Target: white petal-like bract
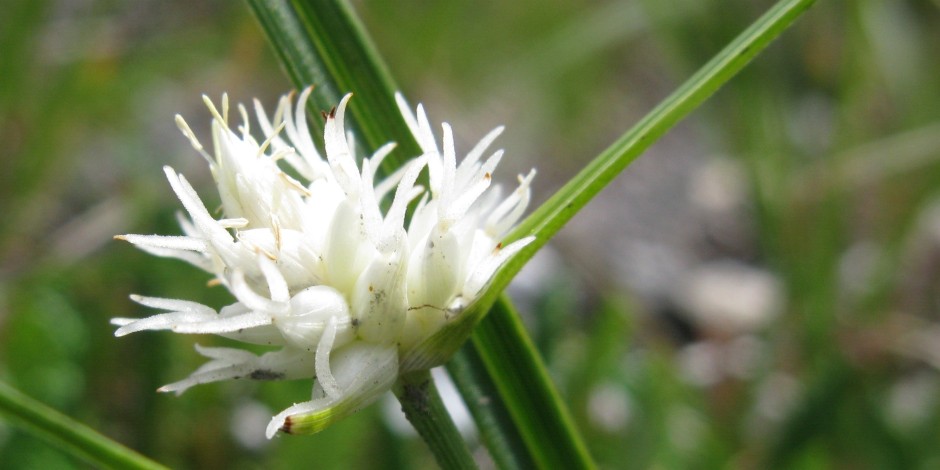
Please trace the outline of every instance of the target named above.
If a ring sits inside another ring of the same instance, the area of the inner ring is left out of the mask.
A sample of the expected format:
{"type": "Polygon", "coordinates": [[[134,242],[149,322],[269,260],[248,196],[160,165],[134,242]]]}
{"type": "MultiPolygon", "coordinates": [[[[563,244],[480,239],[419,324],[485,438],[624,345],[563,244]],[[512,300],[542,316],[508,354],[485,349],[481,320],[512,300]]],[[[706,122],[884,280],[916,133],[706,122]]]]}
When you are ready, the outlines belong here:
{"type": "Polygon", "coordinates": [[[273,348],[260,355],[234,348],[196,347],[209,361],[188,377],[159,390],[180,393],[197,384],[242,378],[258,380],[313,379],[312,400],[292,405],[273,418],[267,432],[313,433],[369,404],[390,388],[399,375],[399,359],[457,317],[472,303],[501,264],[533,240],[531,236],[503,246],[502,239],[517,222],[528,205],[534,171],[519,177],[519,187],[504,199],[492,184],[492,175],[502,156],[501,150],[486,154],[503,127],[490,131],[462,160],[457,157],[451,126],[442,123],[442,149],[421,104],[414,113],[400,95],[395,95],[401,112],[423,153],[386,178],[377,180],[376,170],[395,145],[388,144],[369,157],[358,157],[343,122],[349,94],[325,117],[325,156],[318,151],[309,132],[305,111],[310,87],[292,104],[291,95],[283,97],[271,118],[256,100],[254,108],[263,139],[252,137],[246,107],[237,106],[243,121],[235,133],[228,122],[229,100],[223,95],[220,111],[205,97],[212,117],[212,153],[207,152],[183,118],[177,116],[176,123],[195,149],[208,161],[222,204],[223,218],[215,219],[186,178],[166,166],[166,177],[189,216],[180,219],[184,236],[128,235],[117,236],[154,255],[182,259],[206,271],[230,291],[236,301],[218,310],[192,301],[132,296],[138,304],[164,312],[143,319],[114,318],[117,337],[144,330],[170,330],[180,333],[216,335],[273,348]],[[427,167],[427,189],[418,181],[427,167]]]}

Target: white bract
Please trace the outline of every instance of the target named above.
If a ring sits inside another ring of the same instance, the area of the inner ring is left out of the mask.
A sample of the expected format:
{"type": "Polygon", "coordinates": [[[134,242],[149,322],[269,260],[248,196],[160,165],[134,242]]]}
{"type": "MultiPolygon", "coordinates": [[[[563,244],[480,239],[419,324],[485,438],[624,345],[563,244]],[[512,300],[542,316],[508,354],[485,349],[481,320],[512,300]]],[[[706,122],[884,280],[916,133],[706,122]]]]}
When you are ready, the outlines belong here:
{"type": "Polygon", "coordinates": [[[134,296],[134,302],[165,312],[142,319],[115,318],[116,337],[143,330],[171,330],[179,333],[212,334],[273,348],[260,355],[236,348],[195,347],[209,361],[185,379],[159,389],[180,393],[197,384],[240,378],[263,380],[314,378],[312,399],[289,407],[273,418],[266,433],[270,438],[279,430],[293,433],[314,432],[372,402],[391,387],[398,376],[400,358],[460,315],[476,298],[498,267],[534,239],[530,236],[503,247],[500,241],[518,220],[528,204],[533,171],[522,178],[517,189],[505,198],[490,180],[503,151],[482,157],[503,128],[492,130],[457,164],[452,129],[444,122],[442,151],[421,105],[414,114],[399,94],[396,98],[401,111],[423,152],[386,179],[375,182],[375,170],[395,146],[388,144],[357,165],[352,138],[344,129],[343,119],[349,94],[325,117],[325,160],[319,153],[308,130],[305,108],[311,89],[305,89],[294,107],[290,95],[282,98],[271,120],[256,100],[255,109],[264,140],[260,142],[251,136],[247,109],[237,106],[242,119],[237,133],[228,127],[228,99],[223,95],[221,113],[208,98],[204,99],[211,113],[214,154],[207,153],[183,119],[177,115],[177,126],[209,163],[221,199],[223,218],[215,219],[186,179],[167,166],[163,170],[189,217],[180,217],[183,236],[125,235],[119,237],[154,255],[179,258],[209,272],[234,295],[236,302],[217,310],[192,301],[134,296]],[[415,183],[426,166],[430,190],[415,183]],[[285,173],[282,161],[307,183],[285,173]],[[413,201],[418,202],[406,226],[406,212],[413,201]]]}

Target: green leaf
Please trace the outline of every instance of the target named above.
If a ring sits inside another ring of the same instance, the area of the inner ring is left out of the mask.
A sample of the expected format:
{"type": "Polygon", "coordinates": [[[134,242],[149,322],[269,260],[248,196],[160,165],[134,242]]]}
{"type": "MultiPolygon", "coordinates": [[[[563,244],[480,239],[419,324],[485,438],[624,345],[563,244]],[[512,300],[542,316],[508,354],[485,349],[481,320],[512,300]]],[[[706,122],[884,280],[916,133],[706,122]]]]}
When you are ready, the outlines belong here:
{"type": "Polygon", "coordinates": [[[68,452],[83,459],[92,465],[108,468],[135,469],[165,469],[166,467],[156,463],[63,414],[21,393],[4,383],[0,382],[0,415],[5,415],[14,423],[68,452]]]}
{"type": "Polygon", "coordinates": [[[789,27],[816,0],[782,0],[756,21],[634,126],[592,161],[548,200],[517,226],[503,243],[532,235],[537,239],[501,267],[480,299],[478,308],[485,310],[496,301],[500,294],[527,261],[545,244],[582,208],[625,168],[669,130],[700,105],[746,65],[773,40],[789,27]]]}
{"type": "Polygon", "coordinates": [[[500,397],[500,393],[481,358],[477,349],[470,343],[455,354],[447,364],[447,368],[477,425],[482,438],[498,468],[508,470],[536,468],[533,456],[529,454],[524,440],[513,423],[511,415],[500,397]]]}
{"type": "Polygon", "coordinates": [[[542,385],[552,383],[547,370],[535,346],[526,334],[519,316],[506,296],[502,296],[495,304],[484,321],[479,324],[472,337],[474,349],[492,376],[498,378],[494,383],[520,433],[522,438],[539,468],[595,468],[592,460],[583,441],[580,437],[566,407],[554,387],[542,385]],[[526,374],[516,374],[520,370],[525,370],[526,374]]]}
{"type": "MultiPolygon", "coordinates": [[[[317,91],[311,95],[313,111],[327,110],[336,105],[345,93],[353,92],[354,98],[349,102],[348,113],[354,124],[357,138],[372,152],[392,140],[399,146],[383,163],[381,170],[386,174],[401,166],[405,160],[421,152],[400,114],[392,96],[397,88],[353,11],[344,1],[327,1],[248,0],[249,5],[263,28],[291,79],[299,89],[314,85],[317,91]]],[[[317,127],[315,134],[322,134],[322,122],[312,120],[317,127]]]]}

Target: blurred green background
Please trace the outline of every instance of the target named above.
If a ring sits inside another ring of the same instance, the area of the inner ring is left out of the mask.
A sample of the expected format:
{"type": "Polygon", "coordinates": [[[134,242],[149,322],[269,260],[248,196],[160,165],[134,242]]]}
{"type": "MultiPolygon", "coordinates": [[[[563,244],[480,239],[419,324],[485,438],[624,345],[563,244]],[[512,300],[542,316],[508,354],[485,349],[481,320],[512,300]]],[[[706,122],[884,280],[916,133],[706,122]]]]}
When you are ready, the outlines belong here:
{"type": "MultiPolygon", "coordinates": [[[[935,0],[822,1],[723,90],[624,173],[538,256],[510,289],[594,456],[605,468],[936,468],[940,466],[940,24],[940,3],[935,0]]],[[[119,233],[179,233],[173,216],[179,208],[159,169],[167,163],[191,177],[210,207],[214,197],[208,171],[172,122],[180,112],[206,141],[209,118],[198,96],[228,93],[237,102],[257,97],[270,106],[290,86],[244,3],[225,1],[3,0],[0,16],[0,379],[162,463],[178,468],[431,468],[433,461],[422,443],[397,428],[381,403],[315,436],[262,439],[269,415],[309,396],[310,383],[230,383],[200,386],[178,398],[153,390],[185,376],[202,362],[192,344],[223,344],[222,340],[161,333],[114,339],[108,318],[149,314],[126,298],[129,293],[190,299],[218,307],[230,301],[223,289],[206,287],[207,275],[181,263],[149,256],[110,238],[119,233]]],[[[511,184],[513,175],[536,166],[535,203],[542,201],[772,4],[764,0],[488,1],[353,2],[400,86],[413,103],[425,102],[433,122],[451,121],[463,152],[492,126],[508,125],[499,142],[508,152],[496,177],[511,184]]],[[[84,468],[83,463],[0,421],[0,468],[84,468]]]]}

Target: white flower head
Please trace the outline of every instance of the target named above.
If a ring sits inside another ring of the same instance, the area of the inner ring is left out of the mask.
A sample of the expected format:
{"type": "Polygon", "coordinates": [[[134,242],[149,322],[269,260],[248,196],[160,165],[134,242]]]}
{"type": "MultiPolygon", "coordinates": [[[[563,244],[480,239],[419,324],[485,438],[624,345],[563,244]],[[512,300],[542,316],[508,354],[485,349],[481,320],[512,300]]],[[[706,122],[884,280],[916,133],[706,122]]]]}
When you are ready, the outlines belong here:
{"type": "Polygon", "coordinates": [[[197,384],[240,378],[263,380],[314,378],[312,399],[292,406],[275,416],[266,430],[269,439],[279,430],[294,433],[315,432],[370,403],[391,387],[404,367],[401,359],[458,317],[473,302],[500,265],[534,239],[528,237],[503,246],[501,240],[526,210],[534,171],[519,178],[519,187],[506,198],[490,182],[503,151],[484,156],[502,128],[490,132],[458,163],[451,127],[444,122],[441,149],[422,106],[415,114],[400,95],[395,95],[401,111],[423,153],[386,178],[376,182],[376,169],[395,146],[388,144],[358,164],[352,139],[343,126],[349,94],[325,117],[325,159],[315,146],[307,126],[305,107],[312,88],[307,88],[293,106],[291,96],[282,97],[271,119],[256,100],[257,120],[264,139],[259,142],[250,133],[248,110],[239,104],[242,122],[235,132],[230,127],[228,98],[223,94],[221,109],[205,98],[212,117],[213,154],[208,153],[182,118],[177,116],[177,126],[209,163],[221,199],[223,218],[214,217],[185,178],[167,166],[164,173],[189,216],[180,218],[183,236],[129,235],[117,236],[157,256],[180,258],[210,273],[233,294],[235,302],[218,310],[192,301],[132,296],[136,303],[165,312],[141,319],[115,318],[116,337],[143,330],[171,330],[179,333],[212,334],[273,348],[260,356],[242,349],[195,347],[209,361],[184,380],[161,387],[160,391],[180,393],[197,384]],[[426,166],[429,189],[416,183],[426,166]],[[289,175],[283,167],[290,167],[305,183],[289,175]],[[415,207],[408,222],[405,215],[410,205],[415,207]]]}

